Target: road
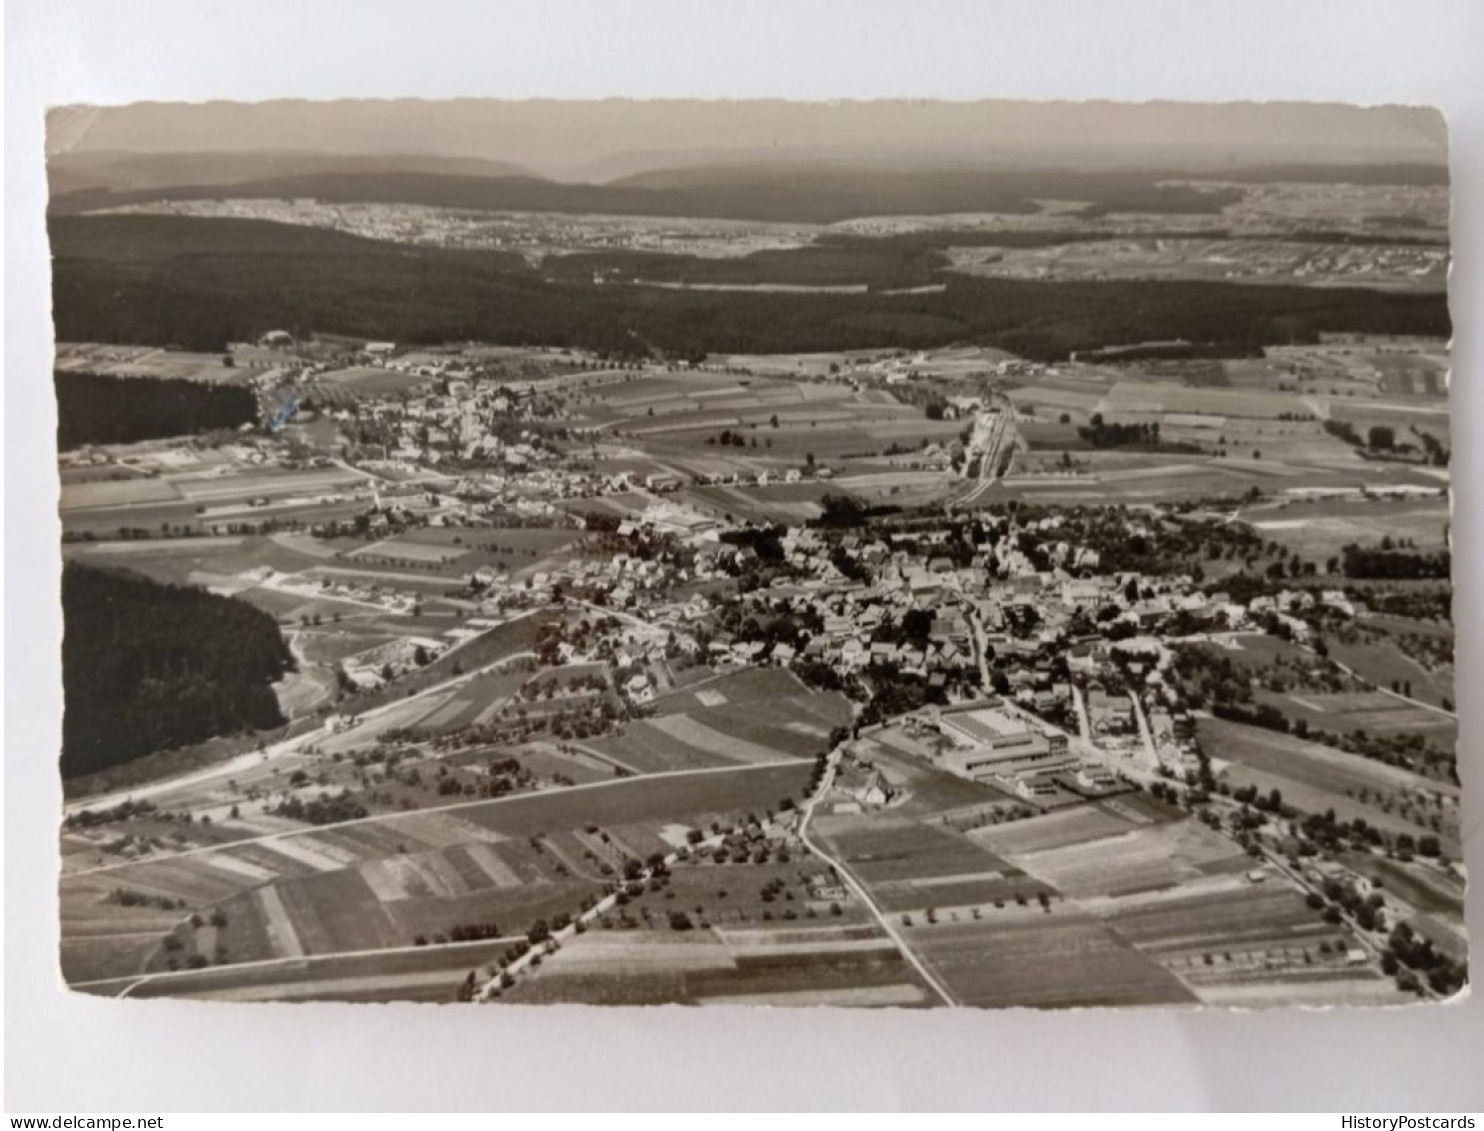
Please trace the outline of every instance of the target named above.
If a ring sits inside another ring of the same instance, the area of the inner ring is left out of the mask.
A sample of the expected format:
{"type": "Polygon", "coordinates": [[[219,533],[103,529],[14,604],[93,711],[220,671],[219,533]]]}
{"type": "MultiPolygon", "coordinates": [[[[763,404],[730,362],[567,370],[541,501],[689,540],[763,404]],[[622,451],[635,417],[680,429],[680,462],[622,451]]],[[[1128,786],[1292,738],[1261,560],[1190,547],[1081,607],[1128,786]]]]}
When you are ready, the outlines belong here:
{"type": "Polygon", "coordinates": [[[808,851],[837,872],[876,919],[879,925],[925,982],[938,996],[944,1005],[956,1007],[960,1004],[918,956],[904,936],[900,933],[843,861],[835,859],[809,837],[808,826],[818,805],[832,788],[840,757],[845,749],[843,745],[833,748],[827,757],[820,783],[805,805],[799,829],[800,840],[808,851]]]}
{"type": "Polygon", "coordinates": [[[1128,694],[1139,731],[1142,745],[1146,755],[1148,764],[1145,768],[1153,774],[1159,770],[1160,762],[1154,743],[1151,731],[1141,702],[1137,694],[1131,690],[1128,694]]]}
{"type": "Polygon", "coordinates": [[[663,635],[666,630],[662,629],[639,616],[622,610],[606,607],[575,599],[568,598],[565,603],[570,606],[581,607],[603,616],[609,616],[632,623],[651,632],[663,635]]]}
{"type": "Polygon", "coordinates": [[[1073,682],[1070,687],[1078,722],[1079,734],[1083,741],[1092,744],[1091,726],[1084,696],[1080,687],[1077,683],[1073,682]]]}
{"type": "Polygon", "coordinates": [[[982,691],[987,695],[993,694],[992,684],[987,660],[987,642],[983,628],[976,611],[969,605],[965,613],[965,618],[970,626],[972,639],[980,674],[982,691]]]}
{"type": "MultiPolygon", "coordinates": [[[[1329,902],[1322,891],[1308,880],[1299,870],[1291,868],[1278,852],[1274,851],[1259,837],[1258,844],[1265,861],[1306,894],[1313,893],[1329,902]]],[[[1344,921],[1353,928],[1348,934],[1360,944],[1374,962],[1380,966],[1382,948],[1369,937],[1369,933],[1351,921],[1347,914],[1344,921]]]]}

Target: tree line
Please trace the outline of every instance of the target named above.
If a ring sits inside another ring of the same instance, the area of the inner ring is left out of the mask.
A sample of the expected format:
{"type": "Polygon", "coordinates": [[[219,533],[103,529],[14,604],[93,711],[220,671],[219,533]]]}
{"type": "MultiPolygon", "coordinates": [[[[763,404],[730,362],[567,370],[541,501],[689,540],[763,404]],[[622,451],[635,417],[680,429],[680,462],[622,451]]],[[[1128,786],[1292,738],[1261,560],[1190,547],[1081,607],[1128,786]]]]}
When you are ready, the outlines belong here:
{"type": "Polygon", "coordinates": [[[1393,550],[1388,547],[1370,548],[1351,544],[1342,549],[1342,567],[1346,577],[1359,579],[1410,580],[1448,580],[1451,575],[1451,554],[1445,550],[1430,553],[1393,550]]]}
{"type": "Polygon", "coordinates": [[[1101,413],[1093,413],[1088,425],[1080,426],[1077,430],[1078,437],[1094,448],[1136,448],[1141,450],[1173,452],[1200,452],[1200,448],[1196,445],[1186,443],[1162,441],[1160,437],[1160,424],[1156,422],[1140,423],[1118,423],[1105,421],[1101,413]]]}

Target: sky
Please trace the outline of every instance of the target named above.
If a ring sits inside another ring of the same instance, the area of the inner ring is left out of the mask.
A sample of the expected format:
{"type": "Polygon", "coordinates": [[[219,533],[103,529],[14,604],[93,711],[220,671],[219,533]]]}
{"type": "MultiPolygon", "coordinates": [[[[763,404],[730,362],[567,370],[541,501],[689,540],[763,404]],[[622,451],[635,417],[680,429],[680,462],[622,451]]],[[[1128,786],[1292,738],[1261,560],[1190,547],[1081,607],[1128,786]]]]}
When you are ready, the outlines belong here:
{"type": "Polygon", "coordinates": [[[48,114],[48,153],[306,151],[340,154],[405,154],[472,157],[515,163],[543,175],[596,180],[654,167],[728,158],[863,158],[875,161],[1064,162],[1095,164],[1186,159],[1207,164],[1274,161],[1447,161],[1447,130],[1442,114],[1424,107],[1361,107],[1321,103],[896,102],[670,101],[503,101],[462,99],[435,101],[141,103],[122,107],[62,107],[48,114]]]}

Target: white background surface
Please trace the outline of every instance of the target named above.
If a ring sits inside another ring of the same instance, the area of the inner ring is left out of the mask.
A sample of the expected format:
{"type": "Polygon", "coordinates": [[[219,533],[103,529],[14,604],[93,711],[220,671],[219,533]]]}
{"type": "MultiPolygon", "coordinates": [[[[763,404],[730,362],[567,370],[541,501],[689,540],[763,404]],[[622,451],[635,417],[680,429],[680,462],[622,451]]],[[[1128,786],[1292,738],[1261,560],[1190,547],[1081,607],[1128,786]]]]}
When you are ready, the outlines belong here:
{"type": "MultiPolygon", "coordinates": [[[[1294,99],[1438,104],[1453,127],[1455,540],[1466,827],[1480,824],[1480,669],[1479,434],[1481,196],[1484,192],[1484,5],[1472,1],[1240,0],[950,2],[465,4],[434,2],[31,0],[7,4],[5,350],[5,1109],[40,1113],[293,1110],[668,1109],[834,1108],[1011,1110],[1182,1109],[1441,1112],[1484,1108],[1484,999],[1436,1009],[1309,1012],[902,1012],[260,1005],[104,1001],[60,989],[55,898],[60,698],[58,575],[41,106],[56,103],[348,96],[943,97],[1294,99]]],[[[1484,941],[1478,898],[1469,899],[1471,935],[1484,941]]],[[[1466,851],[1477,876],[1484,836],[1474,835],[1466,851]]]]}

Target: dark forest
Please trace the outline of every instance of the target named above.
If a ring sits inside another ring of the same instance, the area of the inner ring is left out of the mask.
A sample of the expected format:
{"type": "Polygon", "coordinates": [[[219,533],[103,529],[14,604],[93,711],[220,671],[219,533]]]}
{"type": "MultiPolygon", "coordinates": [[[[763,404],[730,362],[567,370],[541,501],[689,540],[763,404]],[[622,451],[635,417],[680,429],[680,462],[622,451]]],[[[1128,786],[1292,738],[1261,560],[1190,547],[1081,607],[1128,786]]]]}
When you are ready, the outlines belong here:
{"type": "Polygon", "coordinates": [[[195,743],[220,735],[281,725],[285,722],[270,685],[293,667],[293,659],[272,617],[245,603],[193,588],[162,584],[131,572],[67,563],[61,588],[64,619],[63,666],[65,708],[61,765],[64,777],[91,773],[163,749],[195,743]]]}

